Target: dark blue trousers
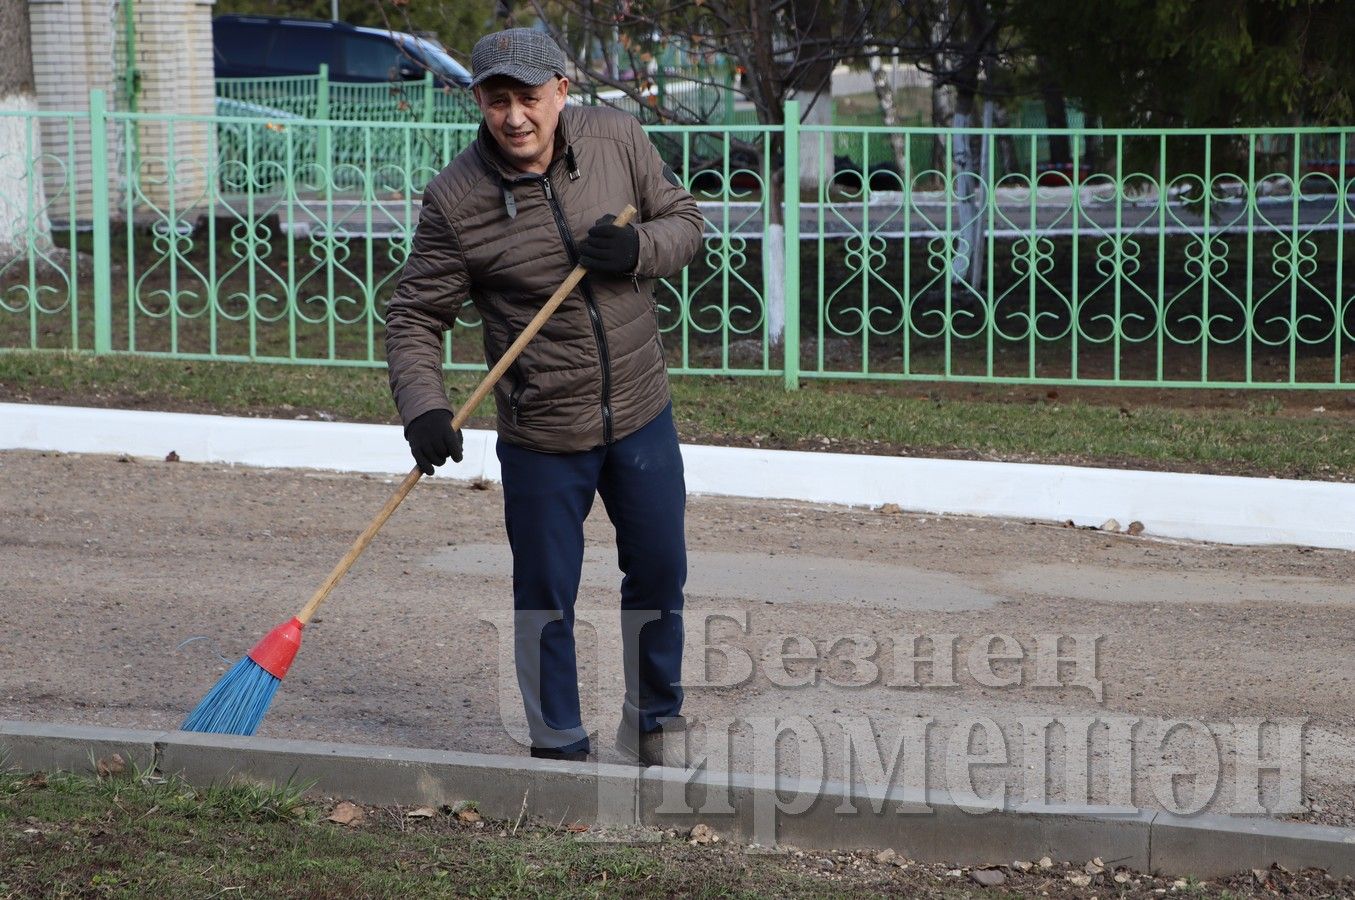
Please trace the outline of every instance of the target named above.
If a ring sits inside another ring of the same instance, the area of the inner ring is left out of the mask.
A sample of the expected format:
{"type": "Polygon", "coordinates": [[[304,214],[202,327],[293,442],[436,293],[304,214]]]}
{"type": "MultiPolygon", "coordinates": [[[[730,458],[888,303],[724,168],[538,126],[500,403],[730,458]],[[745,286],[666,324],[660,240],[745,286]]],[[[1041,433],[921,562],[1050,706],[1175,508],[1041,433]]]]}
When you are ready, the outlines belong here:
{"type": "Polygon", "coordinates": [[[682,463],[670,406],[643,428],[612,444],[577,453],[549,454],[498,441],[504,491],[506,529],[513,556],[516,668],[533,747],[589,751],[589,739],[581,721],[573,625],[584,550],[583,524],[598,494],[615,529],[621,581],[621,609],[625,696],[623,707],[624,720],[644,733],[658,728],[662,719],[679,714],[683,697],[680,681],[683,645],[682,608],[686,575],[685,488],[682,463]]]}

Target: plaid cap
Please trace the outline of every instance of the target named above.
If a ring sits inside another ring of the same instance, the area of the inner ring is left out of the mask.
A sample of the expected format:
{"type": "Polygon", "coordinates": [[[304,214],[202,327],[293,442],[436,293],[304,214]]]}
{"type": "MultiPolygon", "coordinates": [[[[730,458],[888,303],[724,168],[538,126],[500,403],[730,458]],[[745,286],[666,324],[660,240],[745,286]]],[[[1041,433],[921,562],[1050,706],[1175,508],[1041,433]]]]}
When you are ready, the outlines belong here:
{"type": "Polygon", "coordinates": [[[487,35],[478,40],[472,51],[471,62],[474,75],[471,85],[473,87],[492,77],[502,75],[532,86],[543,84],[555,75],[563,77],[565,66],[564,54],[546,33],[530,28],[512,28],[487,35]]]}

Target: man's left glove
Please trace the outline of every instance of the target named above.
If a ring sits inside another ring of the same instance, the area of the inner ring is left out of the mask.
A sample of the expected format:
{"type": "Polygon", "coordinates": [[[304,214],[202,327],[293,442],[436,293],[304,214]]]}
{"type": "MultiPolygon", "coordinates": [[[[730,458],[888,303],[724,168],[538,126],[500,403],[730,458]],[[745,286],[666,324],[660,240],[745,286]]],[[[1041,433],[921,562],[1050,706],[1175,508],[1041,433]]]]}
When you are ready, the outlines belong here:
{"type": "Polygon", "coordinates": [[[615,216],[608,214],[600,218],[590,229],[587,237],[579,249],[580,256],[579,263],[589,270],[624,275],[632,275],[638,262],[639,250],[639,234],[632,225],[618,226],[613,224],[615,216]]]}
{"type": "Polygon", "coordinates": [[[426,476],[433,476],[435,467],[444,464],[449,457],[458,464],[463,459],[463,440],[461,430],[450,427],[454,415],[447,409],[433,409],[418,416],[406,427],[405,432],[414,459],[419,470],[426,476]]]}

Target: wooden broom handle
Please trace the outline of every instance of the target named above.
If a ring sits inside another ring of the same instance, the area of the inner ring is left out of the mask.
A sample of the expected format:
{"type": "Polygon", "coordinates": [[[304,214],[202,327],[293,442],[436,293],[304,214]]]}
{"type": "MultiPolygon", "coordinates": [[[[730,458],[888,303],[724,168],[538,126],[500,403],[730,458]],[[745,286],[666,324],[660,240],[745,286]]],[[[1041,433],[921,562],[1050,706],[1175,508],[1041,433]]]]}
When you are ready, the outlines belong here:
{"type": "MultiPolygon", "coordinates": [[[[529,343],[587,272],[580,264],[576,266],[459,408],[451,423],[453,429],[461,428],[529,343]]],[[[337,564],[295,618],[303,625],[308,623],[336,585],[349,570],[422,476],[421,472],[416,466],[405,477],[395,491],[337,564]]],[[[628,204],[614,221],[617,226],[628,225],[637,212],[634,206],[628,204]]]]}

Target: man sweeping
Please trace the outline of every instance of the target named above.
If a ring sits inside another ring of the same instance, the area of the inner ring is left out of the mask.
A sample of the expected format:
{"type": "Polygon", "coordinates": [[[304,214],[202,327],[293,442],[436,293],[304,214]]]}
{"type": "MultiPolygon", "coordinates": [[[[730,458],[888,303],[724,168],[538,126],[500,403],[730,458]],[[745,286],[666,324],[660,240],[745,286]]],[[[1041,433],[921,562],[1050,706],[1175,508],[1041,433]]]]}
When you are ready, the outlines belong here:
{"type": "Polygon", "coordinates": [[[483,118],[476,140],[427,185],[411,252],[387,313],[386,344],[391,387],[416,464],[426,474],[463,453],[442,379],[443,336],[468,298],[481,315],[486,356],[492,366],[577,263],[589,271],[494,390],[508,541],[512,549],[516,668],[535,757],[584,761],[591,748],[580,714],[573,625],[584,550],[583,524],[597,494],[614,526],[620,570],[625,692],[617,748],[642,765],[661,764],[665,735],[680,735],[683,586],[686,578],[685,487],[653,297],[656,279],[676,276],[700,248],[703,220],[694,200],[664,163],[634,118],[613,109],[568,105],[565,57],[546,34],[517,27],[485,36],[474,46],[472,87],[483,118]],[[633,225],[615,226],[612,215],[630,203],[639,211],[633,225]]]}

